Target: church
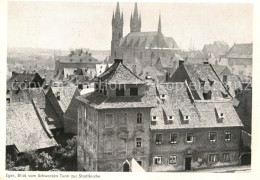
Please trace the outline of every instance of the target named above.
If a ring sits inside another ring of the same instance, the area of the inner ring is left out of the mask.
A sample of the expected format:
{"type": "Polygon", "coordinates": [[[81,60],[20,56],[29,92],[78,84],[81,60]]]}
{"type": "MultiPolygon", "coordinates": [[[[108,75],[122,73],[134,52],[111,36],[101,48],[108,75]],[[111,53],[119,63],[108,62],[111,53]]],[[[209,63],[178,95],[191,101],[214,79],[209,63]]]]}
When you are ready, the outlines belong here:
{"type": "Polygon", "coordinates": [[[176,53],[180,52],[180,48],[172,37],[165,37],[162,32],[161,17],[160,15],[159,18],[158,27],[157,31],[145,32],[141,32],[141,25],[142,27],[141,18],[141,13],[138,13],[137,3],[135,3],[134,11],[133,16],[131,13],[130,26],[130,33],[124,37],[123,34],[124,19],[123,18],[123,12],[120,12],[119,2],[117,3],[116,10],[112,17],[112,30],[111,53],[111,58],[112,60],[116,58],[124,59],[124,62],[129,65],[135,65],[139,67],[143,68],[147,66],[154,66],[158,60],[170,66],[174,64],[176,60],[176,53]]]}

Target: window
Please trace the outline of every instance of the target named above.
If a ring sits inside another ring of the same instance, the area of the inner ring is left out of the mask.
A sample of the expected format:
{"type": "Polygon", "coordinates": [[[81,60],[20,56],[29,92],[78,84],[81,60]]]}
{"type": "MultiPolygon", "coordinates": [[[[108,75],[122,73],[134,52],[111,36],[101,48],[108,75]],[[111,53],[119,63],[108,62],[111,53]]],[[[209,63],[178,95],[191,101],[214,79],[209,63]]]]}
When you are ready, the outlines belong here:
{"type": "Polygon", "coordinates": [[[229,131],[225,131],[225,141],[230,141],[231,139],[231,132],[229,131]]]}
{"type": "Polygon", "coordinates": [[[158,156],[156,157],[154,157],[153,160],[155,165],[161,165],[162,163],[162,157],[158,156]]]}
{"type": "Polygon", "coordinates": [[[120,88],[116,88],[116,96],[124,96],[124,87],[118,87],[120,88]]]}
{"type": "Polygon", "coordinates": [[[60,92],[57,92],[56,97],[59,102],[60,100],[60,92]]]}
{"type": "Polygon", "coordinates": [[[187,114],[185,117],[184,115],[184,120],[187,121],[189,120],[189,116],[187,114]]]}
{"type": "Polygon", "coordinates": [[[137,124],[142,124],[142,113],[137,113],[137,124]]]}
{"type": "Polygon", "coordinates": [[[10,98],[6,98],[6,101],[9,105],[10,101],[10,98]]]}
{"type": "Polygon", "coordinates": [[[126,149],[126,141],[124,139],[120,139],[118,142],[118,147],[119,151],[125,151],[126,149]]]}
{"type": "Polygon", "coordinates": [[[138,88],[136,87],[131,87],[130,90],[130,96],[138,96],[138,88]]]}
{"type": "Polygon", "coordinates": [[[120,113],[119,116],[120,120],[119,121],[119,125],[122,126],[126,126],[127,122],[127,114],[125,113],[120,113]]]}
{"type": "Polygon", "coordinates": [[[226,162],[230,161],[229,154],[230,153],[223,153],[223,161],[226,162]]]}
{"type": "Polygon", "coordinates": [[[209,136],[210,142],[215,142],[217,138],[217,133],[215,132],[210,132],[209,136]]]}
{"type": "Polygon", "coordinates": [[[169,120],[172,120],[172,116],[169,116],[169,120]]]}
{"type": "Polygon", "coordinates": [[[155,137],[155,144],[158,145],[162,144],[162,134],[156,134],[155,137]]]}
{"type": "Polygon", "coordinates": [[[169,158],[169,164],[176,164],[177,162],[177,156],[175,155],[171,155],[169,158]]]}
{"type": "Polygon", "coordinates": [[[142,147],[142,138],[136,138],[136,146],[137,148],[142,147]]]}
{"type": "Polygon", "coordinates": [[[156,120],[156,116],[153,116],[153,120],[156,120]]]}
{"type": "Polygon", "coordinates": [[[209,162],[212,163],[219,161],[218,160],[218,154],[209,154],[209,162]]]}
{"type": "Polygon", "coordinates": [[[141,160],[137,160],[137,162],[141,167],[142,165],[142,161],[141,160]]]}
{"type": "Polygon", "coordinates": [[[113,125],[113,114],[106,114],[105,117],[105,126],[106,128],[114,126],[113,125]]]}
{"type": "Polygon", "coordinates": [[[186,141],[189,143],[193,142],[194,140],[193,133],[187,133],[186,141]]]}
{"type": "Polygon", "coordinates": [[[170,134],[170,140],[171,144],[176,144],[177,142],[177,136],[178,138],[177,134],[170,134]]]}
{"type": "Polygon", "coordinates": [[[112,150],[112,140],[111,139],[107,139],[105,142],[105,152],[111,152],[112,150]]]}

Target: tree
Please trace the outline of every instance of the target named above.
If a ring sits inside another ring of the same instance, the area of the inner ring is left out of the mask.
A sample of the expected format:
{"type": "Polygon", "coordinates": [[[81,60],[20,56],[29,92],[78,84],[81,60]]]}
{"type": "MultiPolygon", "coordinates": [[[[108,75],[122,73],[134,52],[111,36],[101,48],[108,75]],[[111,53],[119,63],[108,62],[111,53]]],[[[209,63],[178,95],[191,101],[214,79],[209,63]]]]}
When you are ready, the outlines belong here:
{"type": "Polygon", "coordinates": [[[56,167],[56,166],[51,156],[47,153],[45,153],[44,151],[40,153],[37,157],[35,161],[35,166],[36,170],[44,171],[49,170],[50,170],[56,167]]]}

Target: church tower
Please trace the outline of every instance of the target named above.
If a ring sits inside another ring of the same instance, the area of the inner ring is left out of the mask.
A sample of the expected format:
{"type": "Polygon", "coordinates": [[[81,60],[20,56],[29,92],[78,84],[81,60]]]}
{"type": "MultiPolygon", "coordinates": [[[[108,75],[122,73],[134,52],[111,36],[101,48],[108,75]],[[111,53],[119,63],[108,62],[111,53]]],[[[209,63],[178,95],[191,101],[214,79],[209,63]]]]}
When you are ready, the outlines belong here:
{"type": "Polygon", "coordinates": [[[114,58],[118,58],[118,54],[117,49],[119,46],[120,40],[123,36],[123,23],[124,25],[123,18],[123,11],[121,15],[120,12],[119,2],[117,2],[116,10],[115,14],[113,11],[112,20],[112,33],[111,50],[111,56],[114,60],[114,58]]]}
{"type": "Polygon", "coordinates": [[[133,32],[141,32],[141,16],[142,15],[138,16],[138,12],[137,3],[135,3],[134,13],[133,16],[131,14],[130,25],[130,30],[131,34],[133,32]]]}

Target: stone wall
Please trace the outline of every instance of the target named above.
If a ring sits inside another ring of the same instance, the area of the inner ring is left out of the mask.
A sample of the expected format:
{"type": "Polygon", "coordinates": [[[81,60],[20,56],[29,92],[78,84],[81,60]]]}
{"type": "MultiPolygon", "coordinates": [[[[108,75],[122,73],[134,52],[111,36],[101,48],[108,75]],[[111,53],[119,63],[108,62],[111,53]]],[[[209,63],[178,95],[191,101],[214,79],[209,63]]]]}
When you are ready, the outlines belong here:
{"type": "Polygon", "coordinates": [[[185,157],[192,157],[191,169],[198,169],[214,167],[219,166],[228,166],[238,164],[239,152],[240,144],[241,128],[231,127],[229,128],[217,128],[195,129],[190,129],[168,130],[153,130],[151,134],[151,155],[150,160],[151,164],[151,171],[181,171],[185,170],[185,157]],[[155,137],[156,133],[163,134],[162,145],[155,145],[155,137]],[[175,132],[178,136],[177,144],[170,144],[170,134],[175,132]],[[218,154],[219,158],[218,162],[212,163],[209,162],[209,154],[218,154]],[[162,165],[155,165],[153,162],[153,156],[162,156],[162,165]],[[190,143],[186,142],[186,133],[193,133],[194,137],[194,142],[190,143]],[[209,137],[210,132],[217,132],[217,138],[215,142],[210,142],[209,137]],[[176,164],[169,164],[169,159],[170,155],[177,155],[177,160],[176,164]],[[231,131],[231,141],[224,141],[225,131],[231,131]],[[223,153],[229,153],[230,161],[226,162],[223,161],[223,153]]]}

